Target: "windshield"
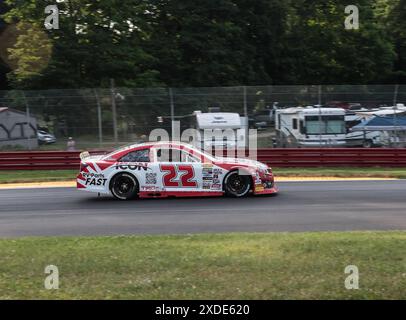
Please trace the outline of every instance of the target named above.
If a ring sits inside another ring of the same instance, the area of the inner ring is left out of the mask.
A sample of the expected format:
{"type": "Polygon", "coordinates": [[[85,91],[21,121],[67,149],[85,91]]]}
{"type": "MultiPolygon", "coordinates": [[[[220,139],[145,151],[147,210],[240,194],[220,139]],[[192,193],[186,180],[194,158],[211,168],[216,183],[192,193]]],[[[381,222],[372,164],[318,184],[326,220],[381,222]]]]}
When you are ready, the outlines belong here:
{"type": "Polygon", "coordinates": [[[330,115],[326,116],[305,116],[306,126],[306,134],[345,134],[346,132],[345,125],[344,116],[336,115],[330,115]]]}
{"type": "Polygon", "coordinates": [[[202,156],[202,155],[210,161],[212,162],[216,160],[216,158],[210,154],[193,146],[189,146],[189,147],[194,155],[197,155],[202,156]]]}

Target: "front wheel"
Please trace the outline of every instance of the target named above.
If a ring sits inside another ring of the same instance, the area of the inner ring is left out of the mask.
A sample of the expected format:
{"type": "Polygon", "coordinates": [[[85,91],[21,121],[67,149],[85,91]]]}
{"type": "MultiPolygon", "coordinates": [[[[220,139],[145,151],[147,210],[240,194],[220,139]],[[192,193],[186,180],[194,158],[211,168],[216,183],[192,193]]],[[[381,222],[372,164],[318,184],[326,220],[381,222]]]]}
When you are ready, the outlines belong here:
{"type": "Polygon", "coordinates": [[[121,173],[116,175],[111,182],[111,186],[110,188],[112,193],[115,198],[122,200],[127,200],[136,198],[138,194],[138,184],[136,179],[131,175],[127,173],[121,173]]]}
{"type": "Polygon", "coordinates": [[[249,175],[239,175],[238,171],[233,171],[226,176],[224,180],[224,190],[226,195],[232,197],[242,197],[246,196],[249,192],[251,188],[251,176],[249,175]]]}

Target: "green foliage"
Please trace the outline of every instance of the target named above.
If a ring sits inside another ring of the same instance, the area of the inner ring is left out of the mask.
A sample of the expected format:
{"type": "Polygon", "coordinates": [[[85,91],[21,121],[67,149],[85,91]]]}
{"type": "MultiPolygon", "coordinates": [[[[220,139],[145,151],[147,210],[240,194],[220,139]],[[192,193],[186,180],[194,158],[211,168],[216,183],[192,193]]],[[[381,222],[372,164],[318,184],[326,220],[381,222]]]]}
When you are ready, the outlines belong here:
{"type": "MultiPolygon", "coordinates": [[[[135,26],[141,26],[139,16],[144,6],[135,4],[131,1],[106,1],[90,2],[79,0],[67,0],[57,4],[60,11],[60,30],[47,30],[42,26],[42,33],[48,37],[52,44],[53,53],[49,63],[45,65],[40,78],[34,82],[30,81],[27,73],[20,73],[13,70],[13,78],[19,83],[19,87],[42,88],[63,88],[107,86],[110,78],[115,78],[119,85],[148,86],[155,85],[157,72],[149,67],[152,59],[142,48],[143,32],[136,30],[135,26]]],[[[8,22],[21,21],[28,23],[43,24],[45,17],[43,11],[47,3],[32,0],[16,3],[12,0],[7,2],[12,8],[5,16],[8,22]]],[[[13,58],[22,62],[35,58],[22,49],[21,36],[19,34],[13,48],[13,58]]]]}
{"type": "Polygon", "coordinates": [[[406,83],[406,0],[399,0],[397,4],[389,14],[387,21],[392,35],[394,44],[396,49],[397,55],[395,62],[394,77],[394,82],[402,83],[406,83]]]}
{"type": "Polygon", "coordinates": [[[46,89],[51,88],[108,87],[110,78],[114,78],[118,86],[137,87],[162,86],[215,86],[281,84],[325,84],[329,83],[352,84],[404,81],[406,70],[406,21],[406,0],[360,0],[356,3],[360,12],[360,30],[345,30],[344,25],[346,0],[203,0],[199,2],[163,0],[152,1],[144,0],[101,0],[97,1],[69,0],[58,2],[60,13],[60,29],[47,31],[43,26],[45,17],[44,8],[50,1],[31,0],[23,1],[6,0],[9,8],[3,17],[16,31],[8,51],[8,64],[11,64],[10,81],[14,88],[46,89]]]}
{"type": "Polygon", "coordinates": [[[290,76],[290,80],[302,83],[316,83],[329,84],[333,83],[360,84],[371,82],[385,81],[385,77],[391,70],[394,57],[393,47],[390,41],[378,24],[373,15],[373,9],[369,0],[357,1],[360,15],[360,30],[345,30],[344,25],[344,9],[348,3],[344,1],[328,1],[320,0],[314,1],[302,0],[294,2],[293,8],[296,19],[292,21],[288,37],[291,44],[290,49],[286,55],[289,62],[286,74],[290,76]]]}
{"type": "Polygon", "coordinates": [[[46,66],[51,57],[52,51],[52,44],[46,35],[37,25],[21,22],[16,25],[16,36],[17,34],[16,42],[13,48],[8,49],[9,56],[8,57],[11,64],[15,66],[14,70],[10,75],[10,79],[15,82],[15,86],[19,87],[19,84],[27,80],[31,81],[41,75],[41,72],[46,66]]]}

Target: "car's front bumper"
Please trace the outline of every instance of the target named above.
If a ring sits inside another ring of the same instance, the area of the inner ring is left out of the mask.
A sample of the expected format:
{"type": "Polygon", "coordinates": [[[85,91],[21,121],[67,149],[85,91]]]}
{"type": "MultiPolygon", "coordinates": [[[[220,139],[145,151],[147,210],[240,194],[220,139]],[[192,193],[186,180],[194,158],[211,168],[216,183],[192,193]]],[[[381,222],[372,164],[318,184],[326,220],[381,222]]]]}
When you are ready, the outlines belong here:
{"type": "Polygon", "coordinates": [[[260,175],[260,177],[257,177],[254,186],[253,191],[254,195],[265,194],[270,194],[277,193],[279,190],[275,183],[273,175],[260,175]]]}
{"type": "Polygon", "coordinates": [[[279,191],[278,187],[275,185],[271,188],[264,188],[262,189],[258,188],[254,188],[254,190],[253,194],[255,195],[259,195],[274,194],[278,193],[279,191]]]}

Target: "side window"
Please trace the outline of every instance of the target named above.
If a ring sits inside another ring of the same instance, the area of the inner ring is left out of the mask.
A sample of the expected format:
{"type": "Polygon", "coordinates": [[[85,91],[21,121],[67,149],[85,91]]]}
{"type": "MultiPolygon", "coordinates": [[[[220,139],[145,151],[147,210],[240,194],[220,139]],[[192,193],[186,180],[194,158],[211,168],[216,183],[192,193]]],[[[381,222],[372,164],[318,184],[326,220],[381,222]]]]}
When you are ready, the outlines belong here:
{"type": "Polygon", "coordinates": [[[122,157],[119,161],[122,162],[150,162],[149,155],[149,149],[141,149],[143,150],[139,150],[130,152],[122,157]]]}
{"type": "Polygon", "coordinates": [[[298,123],[297,119],[292,119],[292,128],[295,130],[299,129],[298,128],[298,123]]]}
{"type": "Polygon", "coordinates": [[[305,129],[303,120],[300,120],[300,132],[301,134],[305,134],[305,129]]]}
{"type": "Polygon", "coordinates": [[[182,162],[186,163],[197,162],[201,162],[196,156],[189,154],[190,153],[178,149],[160,148],[161,149],[157,149],[157,161],[160,162],[182,162]]]}
{"type": "Polygon", "coordinates": [[[181,162],[188,163],[194,163],[201,162],[197,157],[193,155],[188,153],[189,152],[182,151],[181,154],[181,162]]]}
{"type": "Polygon", "coordinates": [[[172,154],[172,150],[168,148],[161,148],[156,150],[157,160],[159,162],[173,162],[172,154]]]}
{"type": "Polygon", "coordinates": [[[346,121],[346,127],[347,131],[353,127],[361,123],[363,121],[359,120],[355,120],[351,121],[346,121]]]}

